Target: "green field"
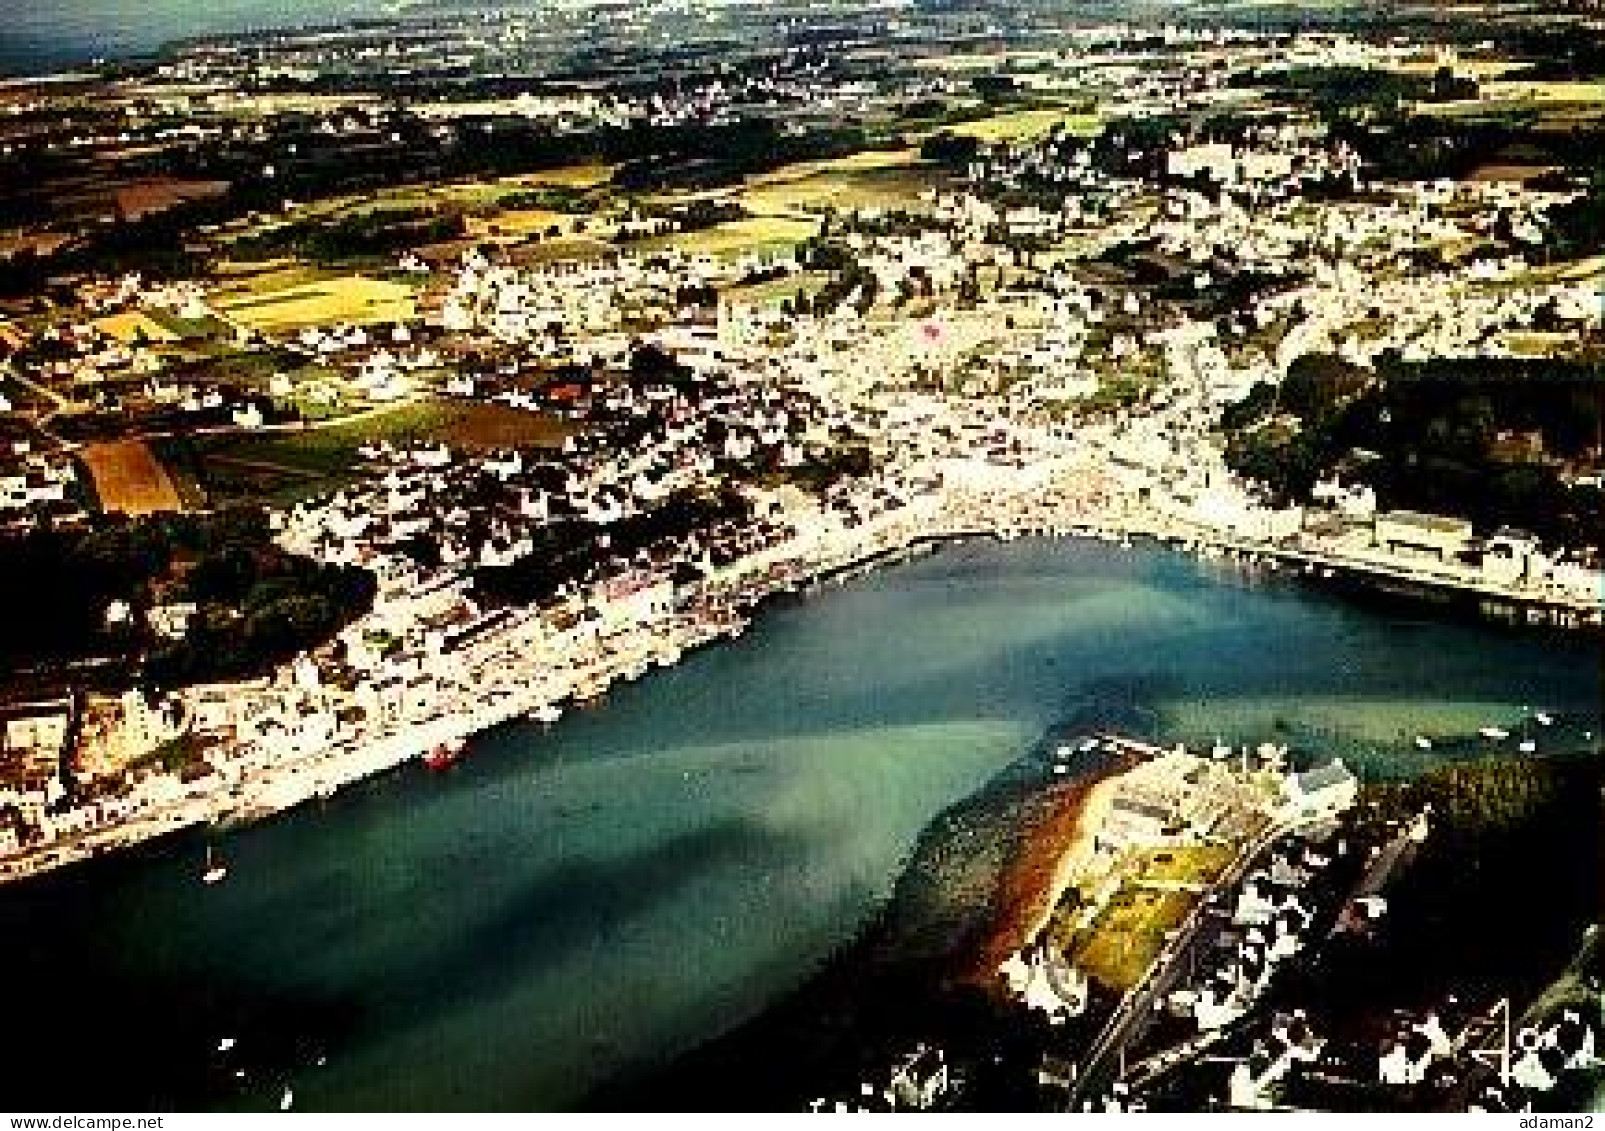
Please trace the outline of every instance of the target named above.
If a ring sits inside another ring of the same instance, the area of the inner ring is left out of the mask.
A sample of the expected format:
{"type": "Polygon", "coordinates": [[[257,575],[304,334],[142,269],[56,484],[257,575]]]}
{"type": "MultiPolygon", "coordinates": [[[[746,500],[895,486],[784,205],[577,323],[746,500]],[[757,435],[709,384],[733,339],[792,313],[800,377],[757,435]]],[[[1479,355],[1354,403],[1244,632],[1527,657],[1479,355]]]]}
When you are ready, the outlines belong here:
{"type": "Polygon", "coordinates": [[[698,231],[674,234],[640,241],[635,247],[673,247],[692,255],[737,256],[759,251],[787,249],[817,233],[818,225],[814,221],[775,217],[755,217],[729,222],[698,231]]]}
{"type": "Polygon", "coordinates": [[[363,462],[357,451],[366,444],[385,440],[395,444],[443,442],[458,451],[486,451],[517,447],[555,447],[570,430],[561,420],[504,406],[439,400],[368,411],[348,419],[300,431],[238,435],[196,444],[196,464],[209,492],[226,497],[265,497],[286,501],[335,487],[361,473],[363,462]]]}

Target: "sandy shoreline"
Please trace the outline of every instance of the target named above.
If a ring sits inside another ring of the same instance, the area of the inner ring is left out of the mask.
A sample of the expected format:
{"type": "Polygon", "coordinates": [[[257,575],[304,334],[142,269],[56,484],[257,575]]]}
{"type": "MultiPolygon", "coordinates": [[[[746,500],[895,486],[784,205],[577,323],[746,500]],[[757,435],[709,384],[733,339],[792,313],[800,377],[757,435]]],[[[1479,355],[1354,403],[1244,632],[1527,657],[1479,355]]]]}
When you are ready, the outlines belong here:
{"type": "Polygon", "coordinates": [[[1118,779],[1131,765],[1123,762],[1070,783],[1053,783],[1023,803],[1020,838],[996,888],[992,927],[977,950],[967,977],[982,985],[995,986],[999,966],[1039,935],[1070,888],[1072,878],[1094,853],[1096,834],[1106,817],[1118,787],[1118,779]]]}

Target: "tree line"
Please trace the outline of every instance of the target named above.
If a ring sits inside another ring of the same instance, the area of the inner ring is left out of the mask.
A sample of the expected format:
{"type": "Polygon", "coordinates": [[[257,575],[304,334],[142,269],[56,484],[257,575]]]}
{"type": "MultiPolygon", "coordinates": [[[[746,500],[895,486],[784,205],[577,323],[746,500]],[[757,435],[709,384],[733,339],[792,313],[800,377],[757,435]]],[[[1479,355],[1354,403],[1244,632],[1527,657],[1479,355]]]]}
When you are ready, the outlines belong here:
{"type": "Polygon", "coordinates": [[[1600,466],[1605,412],[1605,369],[1598,360],[1544,359],[1448,359],[1408,364],[1392,354],[1381,357],[1374,373],[1329,356],[1307,356],[1294,363],[1280,388],[1262,383],[1222,415],[1228,467],[1241,476],[1261,483],[1278,502],[1306,502],[1316,481],[1334,474],[1373,487],[1381,505],[1461,515],[1484,529],[1513,525],[1561,545],[1605,545],[1605,491],[1567,482],[1561,474],[1568,467],[1600,466]]]}
{"type": "Polygon", "coordinates": [[[207,514],[162,514],[133,519],[105,516],[86,528],[42,528],[0,539],[0,584],[15,600],[10,629],[0,636],[0,661],[10,670],[72,671],[90,661],[104,671],[162,686],[262,674],[302,650],[319,645],[371,606],[376,587],[371,573],[354,567],[330,566],[288,553],[272,543],[267,514],[258,508],[235,508],[207,514]],[[157,605],[193,604],[195,610],[183,634],[171,639],[150,627],[146,615],[157,605]],[[108,615],[118,603],[126,606],[126,616],[108,615]]]}

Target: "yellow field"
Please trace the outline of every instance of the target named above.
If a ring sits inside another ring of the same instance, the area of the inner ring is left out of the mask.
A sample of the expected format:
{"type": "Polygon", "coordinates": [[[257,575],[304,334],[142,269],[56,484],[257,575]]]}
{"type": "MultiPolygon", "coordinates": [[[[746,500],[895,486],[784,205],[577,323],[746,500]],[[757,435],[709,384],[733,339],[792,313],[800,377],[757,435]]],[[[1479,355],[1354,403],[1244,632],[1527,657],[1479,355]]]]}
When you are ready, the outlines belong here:
{"type": "Polygon", "coordinates": [[[1010,112],[954,126],[950,131],[956,135],[971,137],[989,143],[1030,140],[1043,135],[1055,127],[1064,124],[1077,136],[1094,136],[1101,130],[1101,122],[1097,114],[1074,114],[1058,109],[1030,109],[1010,112]]]}
{"type": "Polygon", "coordinates": [[[899,180],[904,172],[917,177],[921,161],[917,148],[894,150],[870,150],[835,159],[793,163],[772,172],[749,178],[734,195],[755,212],[808,205],[817,199],[827,201],[833,193],[847,191],[865,180],[899,180]]]}
{"type": "Polygon", "coordinates": [[[518,184],[530,186],[545,186],[586,189],[609,183],[617,166],[602,164],[582,164],[523,176],[516,179],[518,184]]]}
{"type": "Polygon", "coordinates": [[[386,282],[361,276],[346,276],[284,289],[257,296],[217,302],[217,310],[229,321],[260,332],[278,332],[306,327],[345,323],[406,322],[416,317],[416,306],[412,288],[402,284],[386,282]]]}
{"type": "MultiPolygon", "coordinates": [[[[1528,69],[1531,64],[1502,60],[1480,59],[1459,59],[1455,65],[1456,73],[1473,78],[1480,82],[1497,79],[1511,73],[1528,69]]],[[[1436,58],[1421,58],[1400,61],[1387,67],[1392,73],[1430,77],[1436,74],[1441,64],[1436,58]]]]}
{"type": "Polygon", "coordinates": [[[568,234],[577,218],[571,215],[539,209],[530,209],[504,212],[488,217],[466,217],[466,238],[477,240],[494,240],[500,238],[526,238],[533,234],[543,235],[554,225],[563,233],[568,234]]]}
{"type": "Polygon", "coordinates": [[[1486,98],[1495,102],[1519,102],[1537,104],[1577,103],[1596,104],[1605,103],[1605,82],[1539,82],[1512,80],[1483,83],[1482,91],[1486,98]]]}
{"type": "Polygon", "coordinates": [[[927,168],[920,163],[917,150],[907,150],[865,152],[833,161],[801,163],[750,181],[733,196],[753,214],[789,216],[872,207],[914,209],[921,207],[920,195],[931,186],[927,168]]]}
{"type": "Polygon", "coordinates": [[[771,172],[748,177],[739,187],[650,194],[646,199],[653,203],[667,206],[701,200],[721,200],[739,203],[757,218],[805,219],[829,209],[843,210],[870,207],[914,209],[920,206],[920,194],[931,187],[933,169],[922,161],[916,147],[891,150],[868,150],[836,159],[796,162],[771,172]]]}
{"type": "Polygon", "coordinates": [[[726,223],[701,231],[675,234],[643,242],[649,245],[676,247],[688,253],[721,256],[734,256],[761,249],[794,244],[815,235],[819,225],[813,221],[770,216],[761,216],[726,223]]]}
{"type": "Polygon", "coordinates": [[[81,456],[91,474],[103,511],[132,515],[183,509],[180,496],[168,472],[142,440],[125,440],[115,442],[92,444],[83,449],[81,456]]]}
{"type": "Polygon", "coordinates": [[[124,344],[133,344],[142,341],[147,344],[170,344],[180,340],[179,336],[157,322],[141,311],[128,311],[96,320],[93,324],[97,329],[124,344]]]}
{"type": "Polygon", "coordinates": [[[1534,128],[1549,129],[1562,128],[1582,122],[1596,121],[1605,116],[1605,82],[1540,82],[1513,80],[1482,83],[1480,97],[1441,103],[1415,103],[1412,108],[1415,113],[1428,116],[1466,117],[1533,112],[1540,114],[1534,128]]]}
{"type": "Polygon", "coordinates": [[[794,182],[765,186],[744,191],[736,198],[752,212],[761,215],[795,215],[807,213],[817,214],[829,209],[845,211],[857,208],[890,208],[917,209],[921,204],[920,195],[927,187],[916,178],[890,175],[823,174],[794,182]]]}
{"type": "Polygon", "coordinates": [[[1517,356],[1534,357],[1548,357],[1566,353],[1576,347],[1577,339],[1572,333],[1546,333],[1534,331],[1508,332],[1501,335],[1505,347],[1517,356]]]}
{"type": "Polygon", "coordinates": [[[1117,893],[1069,957],[1074,965],[1103,986],[1123,993],[1136,984],[1165,945],[1165,933],[1182,924],[1197,898],[1191,894],[1126,886],[1117,893]]]}
{"type": "Polygon", "coordinates": [[[257,262],[248,261],[220,260],[212,268],[213,273],[226,281],[211,294],[213,302],[224,304],[236,300],[244,300],[341,277],[340,273],[306,264],[294,259],[282,258],[257,262]]]}
{"type": "Polygon", "coordinates": [[[722,293],[722,297],[736,303],[752,306],[772,306],[792,299],[800,292],[810,297],[824,286],[830,275],[824,272],[804,272],[777,280],[726,289],[722,293]]]}
{"type": "Polygon", "coordinates": [[[1018,64],[1030,62],[1053,62],[1057,60],[1057,53],[1046,50],[1028,51],[1005,51],[954,53],[913,60],[915,69],[946,72],[959,72],[977,70],[991,71],[1006,63],[1018,64]]]}
{"type": "Polygon", "coordinates": [[[1192,845],[1147,850],[1142,853],[1135,883],[1150,885],[1181,884],[1209,884],[1224,872],[1234,857],[1234,849],[1223,845],[1192,845]]]}
{"type": "Polygon", "coordinates": [[[1594,256],[1585,259],[1574,261],[1561,267],[1552,269],[1552,279],[1575,282],[1590,279],[1598,279],[1605,283],[1605,256],[1594,256]]]}

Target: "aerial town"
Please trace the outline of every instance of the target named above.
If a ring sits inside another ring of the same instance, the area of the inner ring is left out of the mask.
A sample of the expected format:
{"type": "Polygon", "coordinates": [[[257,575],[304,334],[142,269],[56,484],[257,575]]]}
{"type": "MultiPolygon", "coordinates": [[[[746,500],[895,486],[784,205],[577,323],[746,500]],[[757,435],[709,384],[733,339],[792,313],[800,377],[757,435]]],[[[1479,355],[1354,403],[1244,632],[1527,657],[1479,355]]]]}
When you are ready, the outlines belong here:
{"type": "MultiPolygon", "coordinates": [[[[514,722],[556,731],[619,688],[747,632],[765,610],[872,570],[978,540],[1087,539],[1124,554],[1149,545],[1291,587],[1389,594],[1508,632],[1596,642],[1605,626],[1605,191],[1596,162],[1605,122],[1599,58],[1558,46],[1601,29],[1584,3],[1552,25],[1505,21],[1309,27],[1062,17],[1030,5],[1009,33],[983,11],[931,15],[903,6],[809,23],[803,9],[710,8],[708,38],[671,46],[683,5],[442,14],[180,41],[149,60],[0,85],[0,573],[17,603],[0,696],[0,881],[9,886],[185,830],[245,827],[388,772],[470,766],[477,737],[514,722]]],[[[1073,837],[986,992],[1040,1036],[1006,1086],[933,1029],[848,1072],[798,1084],[814,1110],[940,1109],[1014,1100],[1057,1110],[1572,1110],[1598,1079],[1602,1003],[1590,934],[1564,992],[1521,1000],[1472,988],[1363,1018],[1331,1004],[1393,916],[1394,888],[1442,834],[1432,787],[1373,785],[1329,751],[1099,734],[1065,739],[1039,768],[1045,789],[1080,782],[1073,837]]],[[[1525,756],[1568,726],[1597,754],[1596,724],[1534,707],[1470,736],[1479,755],[1525,756]]],[[[1407,736],[1423,754],[1457,741],[1425,731],[1407,736]]]]}

